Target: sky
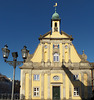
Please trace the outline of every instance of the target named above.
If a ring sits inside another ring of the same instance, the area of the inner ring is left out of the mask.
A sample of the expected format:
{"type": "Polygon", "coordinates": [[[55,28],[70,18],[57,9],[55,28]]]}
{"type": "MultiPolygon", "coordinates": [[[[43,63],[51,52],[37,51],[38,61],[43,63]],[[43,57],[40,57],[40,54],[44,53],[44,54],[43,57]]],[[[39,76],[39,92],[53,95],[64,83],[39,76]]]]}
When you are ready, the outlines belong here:
{"type": "MultiPolygon", "coordinates": [[[[33,54],[39,43],[39,39],[38,41],[39,36],[44,34],[51,30],[51,19],[52,15],[54,12],[55,11],[53,6],[57,1],[57,12],[59,15],[61,19],[61,30],[62,30],[73,37],[74,38],[73,43],[76,49],[79,54],[82,54],[83,49],[84,50],[86,55],[87,55],[87,60],[90,62],[94,62],[94,17],[94,0],[0,0],[0,73],[7,76],[7,77],[12,79],[13,75],[13,67],[4,62],[4,61],[1,48],[3,48],[5,44],[7,44],[9,49],[10,49],[10,54],[8,60],[11,61],[13,60],[11,52],[18,52],[18,56],[17,60],[19,61],[23,61],[21,53],[21,50],[25,44],[30,52],[30,54],[33,54]]],[[[16,80],[20,80],[20,70],[18,65],[16,68],[16,73],[15,78],[16,80]]]]}

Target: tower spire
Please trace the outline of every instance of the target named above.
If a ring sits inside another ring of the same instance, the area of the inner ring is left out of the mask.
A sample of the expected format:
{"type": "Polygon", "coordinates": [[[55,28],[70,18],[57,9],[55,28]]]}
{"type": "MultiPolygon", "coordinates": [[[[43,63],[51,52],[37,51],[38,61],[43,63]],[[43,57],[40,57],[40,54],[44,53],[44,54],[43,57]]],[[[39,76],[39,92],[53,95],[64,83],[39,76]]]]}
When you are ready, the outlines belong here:
{"type": "Polygon", "coordinates": [[[55,14],[56,12],[56,6],[55,8],[55,14]]]}

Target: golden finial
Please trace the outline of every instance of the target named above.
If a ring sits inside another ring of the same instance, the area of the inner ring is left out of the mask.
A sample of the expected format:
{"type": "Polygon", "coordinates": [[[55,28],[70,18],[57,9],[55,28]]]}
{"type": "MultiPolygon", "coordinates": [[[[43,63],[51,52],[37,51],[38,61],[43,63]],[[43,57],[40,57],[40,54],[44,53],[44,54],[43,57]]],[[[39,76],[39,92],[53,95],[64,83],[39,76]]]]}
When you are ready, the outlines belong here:
{"type": "Polygon", "coordinates": [[[56,2],[54,6],[55,8],[55,12],[56,14],[56,10],[57,4],[56,2]]]}
{"type": "Polygon", "coordinates": [[[57,5],[57,3],[55,3],[54,7],[58,6],[57,5]]]}

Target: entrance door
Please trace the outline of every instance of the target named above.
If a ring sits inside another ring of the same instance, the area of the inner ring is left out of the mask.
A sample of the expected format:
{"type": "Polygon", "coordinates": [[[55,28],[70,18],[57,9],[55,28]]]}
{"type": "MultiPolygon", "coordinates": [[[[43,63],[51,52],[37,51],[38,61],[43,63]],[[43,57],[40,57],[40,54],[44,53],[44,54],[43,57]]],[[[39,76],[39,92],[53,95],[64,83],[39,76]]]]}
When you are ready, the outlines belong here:
{"type": "Polygon", "coordinates": [[[53,100],[60,100],[60,86],[53,86],[53,100]]]}

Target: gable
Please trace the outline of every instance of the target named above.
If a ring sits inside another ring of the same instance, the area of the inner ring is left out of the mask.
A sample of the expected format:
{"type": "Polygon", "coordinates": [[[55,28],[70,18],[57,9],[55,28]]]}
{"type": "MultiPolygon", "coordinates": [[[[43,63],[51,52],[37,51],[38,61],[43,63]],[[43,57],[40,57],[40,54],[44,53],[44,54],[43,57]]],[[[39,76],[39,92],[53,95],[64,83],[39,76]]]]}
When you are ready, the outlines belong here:
{"type": "Polygon", "coordinates": [[[70,58],[72,63],[80,63],[81,61],[81,57],[80,59],[79,55],[76,50],[73,44],[72,43],[69,49],[69,44],[67,43],[64,44],[64,49],[63,47],[62,49],[63,45],[62,43],[58,43],[59,47],[58,47],[54,49],[53,47],[53,43],[47,44],[49,43],[43,43],[45,44],[40,43],[37,48],[31,60],[33,62],[41,62],[43,58],[43,61],[46,63],[48,60],[49,59],[52,64],[54,59],[53,57],[56,51],[57,54],[59,54],[59,62],[61,62],[62,64],[63,55],[64,57],[65,62],[68,62],[69,60],[69,56],[70,58]],[[70,48],[70,53],[69,51],[70,48]],[[67,49],[66,47],[67,45],[67,49]]]}
{"type": "Polygon", "coordinates": [[[74,46],[72,43],[73,38],[71,37],[73,36],[69,35],[63,31],[60,32],[62,33],[55,32],[52,34],[51,35],[51,31],[50,31],[45,34],[40,36],[39,39],[40,41],[41,39],[40,43],[37,48],[31,60],[33,62],[41,62],[43,60],[45,62],[49,61],[48,60],[49,58],[51,63],[52,63],[54,59],[53,56],[56,51],[59,55],[59,62],[63,63],[62,62],[63,56],[65,61],[65,62],[69,62],[69,57],[71,60],[71,62],[76,63],[80,63],[81,61],[81,59],[74,46]],[[53,45],[59,45],[59,48],[55,48],[54,50],[53,45]],[[64,41],[64,45],[63,43],[64,41]],[[67,45],[67,49],[66,47],[67,45]]]}
{"type": "Polygon", "coordinates": [[[57,32],[53,32],[51,35],[51,31],[47,32],[46,34],[42,35],[40,35],[39,40],[46,39],[51,39],[49,40],[56,39],[60,39],[65,40],[63,39],[73,40],[72,36],[70,35],[69,35],[63,31],[60,32],[62,33],[57,32]]]}

